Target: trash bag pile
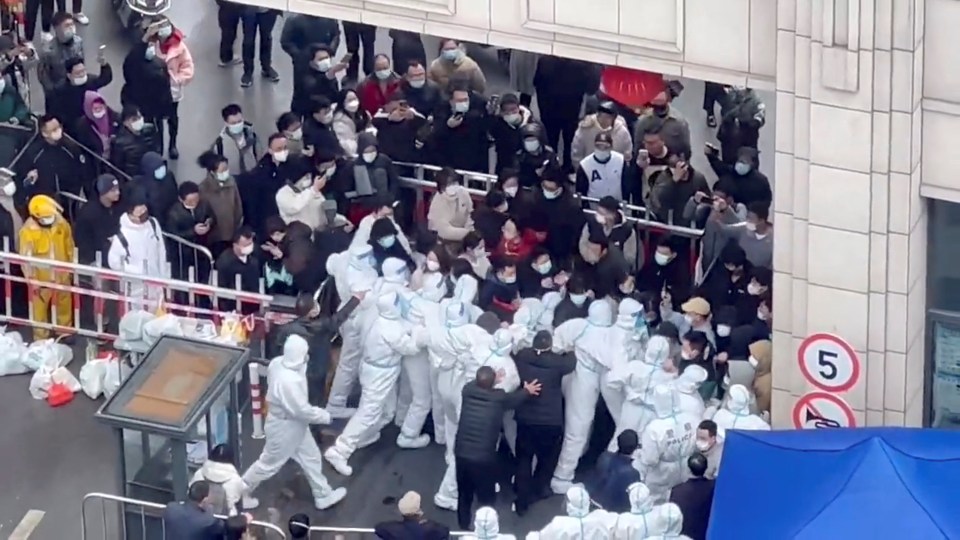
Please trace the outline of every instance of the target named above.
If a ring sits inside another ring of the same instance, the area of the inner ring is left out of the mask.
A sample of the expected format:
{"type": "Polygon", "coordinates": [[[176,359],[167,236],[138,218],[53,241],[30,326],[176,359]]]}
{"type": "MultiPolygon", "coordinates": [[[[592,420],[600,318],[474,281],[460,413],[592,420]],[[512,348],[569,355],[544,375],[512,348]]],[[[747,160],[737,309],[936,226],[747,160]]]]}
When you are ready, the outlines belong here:
{"type": "Polygon", "coordinates": [[[155,314],[144,310],[132,310],[124,315],[119,324],[119,348],[146,350],[158,341],[161,336],[165,335],[186,337],[233,345],[245,345],[248,338],[245,323],[236,315],[225,316],[218,330],[213,321],[179,316],[163,312],[155,314]]]}

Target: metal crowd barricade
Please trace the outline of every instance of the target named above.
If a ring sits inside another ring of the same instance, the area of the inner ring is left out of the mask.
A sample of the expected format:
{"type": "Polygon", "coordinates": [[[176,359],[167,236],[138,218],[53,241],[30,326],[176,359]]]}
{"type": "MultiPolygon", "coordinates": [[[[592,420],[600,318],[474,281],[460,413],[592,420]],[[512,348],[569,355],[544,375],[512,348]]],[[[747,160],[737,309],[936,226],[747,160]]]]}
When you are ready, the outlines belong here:
{"type": "MultiPolygon", "coordinates": [[[[81,540],[162,540],[167,538],[165,526],[161,518],[165,505],[131,498],[102,493],[90,493],[84,496],[81,507],[81,540]],[[99,501],[99,519],[88,511],[88,506],[94,506],[99,501]]],[[[285,540],[287,537],[283,529],[274,524],[260,521],[253,521],[248,526],[248,531],[256,540],[285,540]]],[[[226,519],[226,516],[218,515],[217,517],[226,519]]]]}
{"type": "MultiPolygon", "coordinates": [[[[378,538],[375,533],[373,528],[358,528],[344,527],[322,526],[310,526],[309,531],[308,540],[372,540],[378,538]]],[[[451,531],[450,537],[457,538],[470,536],[472,533],[464,531],[451,531]]]]}

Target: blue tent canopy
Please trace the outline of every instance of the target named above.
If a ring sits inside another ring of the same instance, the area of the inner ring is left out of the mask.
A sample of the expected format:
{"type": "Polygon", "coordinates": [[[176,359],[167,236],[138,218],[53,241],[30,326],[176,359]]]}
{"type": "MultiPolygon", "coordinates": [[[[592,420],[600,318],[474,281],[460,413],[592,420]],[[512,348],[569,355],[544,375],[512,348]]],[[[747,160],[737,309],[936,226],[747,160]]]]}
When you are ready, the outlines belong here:
{"type": "Polygon", "coordinates": [[[868,539],[960,539],[960,514],[957,495],[960,491],[960,432],[927,429],[869,428],[778,431],[731,431],[727,433],[720,473],[717,482],[708,535],[709,540],[868,539]]]}

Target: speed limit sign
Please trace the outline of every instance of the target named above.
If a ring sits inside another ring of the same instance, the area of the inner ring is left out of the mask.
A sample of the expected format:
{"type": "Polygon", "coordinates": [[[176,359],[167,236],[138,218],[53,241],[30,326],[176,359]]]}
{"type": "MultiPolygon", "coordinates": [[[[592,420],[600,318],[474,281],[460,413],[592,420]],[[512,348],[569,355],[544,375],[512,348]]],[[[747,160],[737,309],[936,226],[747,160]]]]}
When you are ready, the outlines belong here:
{"type": "Polygon", "coordinates": [[[835,393],[844,392],[851,389],[859,379],[861,371],[860,360],[851,346],[842,339],[832,334],[820,333],[807,337],[801,344],[798,351],[798,358],[799,366],[806,380],[821,390],[835,393]]]}

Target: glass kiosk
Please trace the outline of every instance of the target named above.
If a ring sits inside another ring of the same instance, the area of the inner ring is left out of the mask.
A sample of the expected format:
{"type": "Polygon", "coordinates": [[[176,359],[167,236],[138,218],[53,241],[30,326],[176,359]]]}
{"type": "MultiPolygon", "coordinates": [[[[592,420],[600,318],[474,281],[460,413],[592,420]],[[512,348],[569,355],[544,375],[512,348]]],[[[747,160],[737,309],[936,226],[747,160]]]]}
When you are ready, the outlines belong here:
{"type": "MultiPolygon", "coordinates": [[[[150,348],[139,365],[97,412],[96,417],[113,428],[120,452],[119,477],[122,496],[163,504],[176,500],[185,500],[189,482],[197,467],[188,464],[187,447],[200,439],[198,428],[205,429],[207,445],[211,449],[217,442],[231,445],[236,466],[240,467],[240,454],[238,381],[243,368],[249,360],[249,349],[181,337],[163,336],[150,348]]],[[[158,513],[148,511],[144,520],[141,508],[124,510],[121,524],[130,539],[161,540],[163,536],[158,513]]]]}

